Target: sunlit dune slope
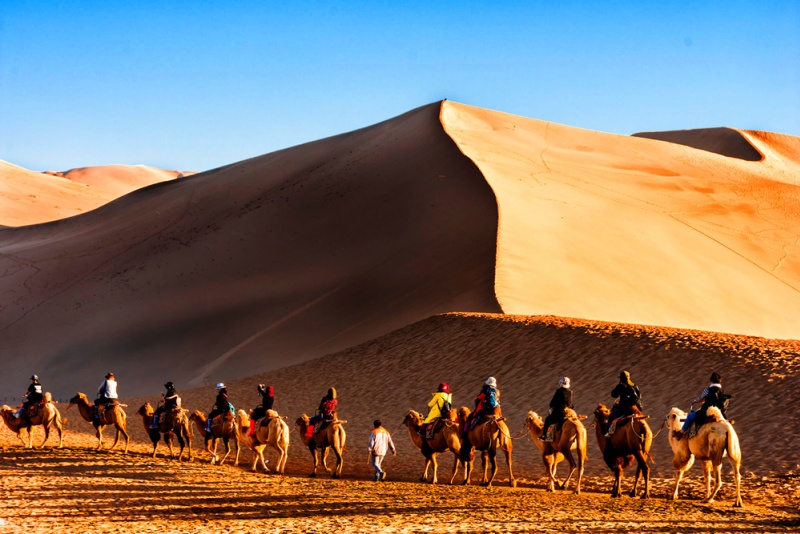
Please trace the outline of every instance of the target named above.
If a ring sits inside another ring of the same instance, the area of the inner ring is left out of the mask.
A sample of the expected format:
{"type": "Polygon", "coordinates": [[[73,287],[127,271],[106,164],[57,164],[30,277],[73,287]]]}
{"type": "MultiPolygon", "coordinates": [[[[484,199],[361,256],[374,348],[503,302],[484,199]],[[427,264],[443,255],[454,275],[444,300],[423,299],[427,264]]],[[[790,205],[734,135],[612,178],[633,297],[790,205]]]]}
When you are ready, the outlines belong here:
{"type": "Polygon", "coordinates": [[[92,210],[134,190],[156,183],[176,178],[181,173],[141,165],[137,166],[116,165],[80,168],[64,172],[49,171],[44,173],[30,171],[0,160],[0,226],[15,227],[43,223],[66,218],[92,210]]]}
{"type": "Polygon", "coordinates": [[[702,137],[706,149],[737,145],[740,152],[745,139],[764,157],[754,162],[673,143],[594,132],[453,103],[444,102],[441,122],[463,152],[476,163],[497,196],[499,219],[497,246],[496,294],[504,312],[514,314],[545,314],[796,339],[800,338],[800,185],[796,137],[721,129],[705,131],[701,136],[687,133],[663,136],[688,143],[702,137]]]}
{"type": "MultiPolygon", "coordinates": [[[[514,436],[522,428],[528,409],[545,415],[560,376],[571,377],[576,411],[590,416],[598,403],[610,404],[620,370],[628,369],[642,392],[644,407],[655,434],[672,405],[686,410],[714,371],[721,373],[726,392],[733,395],[728,414],[735,421],[743,452],[743,473],[782,473],[796,468],[800,459],[795,446],[800,416],[791,409],[800,399],[800,341],[785,341],[715,333],[551,317],[529,317],[502,315],[448,314],[432,317],[346,350],[314,361],[227,382],[234,407],[248,410],[258,404],[257,383],[273,384],[276,392],[275,409],[292,424],[301,413],[311,413],[330,386],[336,387],[340,402],[340,418],[347,420],[348,443],[352,443],[344,471],[367,476],[370,469],[360,451],[374,419],[380,418],[393,434],[400,453],[391,460],[391,473],[421,474],[423,456],[414,448],[404,428],[397,428],[408,408],[424,412],[431,395],[441,380],[450,384],[456,406],[474,407],[473,400],[488,376],[497,378],[503,413],[514,436]]],[[[517,476],[539,477],[545,474],[539,451],[527,438],[514,440],[514,465],[517,476]]],[[[213,385],[197,390],[178,383],[186,408],[208,411],[214,403],[213,385]]],[[[671,477],[671,452],[663,431],[654,439],[652,468],[657,476],[671,477]]],[[[289,471],[302,474],[310,471],[310,454],[297,444],[297,430],[292,426],[289,471]]],[[[594,428],[590,428],[588,475],[609,475],[597,446],[594,428]]],[[[131,412],[145,400],[156,403],[158,395],[132,400],[131,412]]],[[[439,463],[448,474],[453,460],[444,456],[439,463]]],[[[498,479],[503,483],[507,478],[503,462],[498,479]]],[[[137,422],[137,438],[146,439],[137,422]]]]}
{"type": "Polygon", "coordinates": [[[0,289],[2,300],[0,356],[7,365],[0,379],[0,391],[16,392],[35,371],[52,390],[68,392],[91,376],[100,379],[109,369],[124,377],[126,394],[155,390],[167,379],[198,385],[281,367],[339,350],[434,314],[454,310],[500,312],[493,291],[497,213],[493,193],[473,163],[463,156],[441,127],[438,102],[371,127],[248,160],[208,172],[142,189],[79,217],[40,226],[0,230],[0,289]]]}

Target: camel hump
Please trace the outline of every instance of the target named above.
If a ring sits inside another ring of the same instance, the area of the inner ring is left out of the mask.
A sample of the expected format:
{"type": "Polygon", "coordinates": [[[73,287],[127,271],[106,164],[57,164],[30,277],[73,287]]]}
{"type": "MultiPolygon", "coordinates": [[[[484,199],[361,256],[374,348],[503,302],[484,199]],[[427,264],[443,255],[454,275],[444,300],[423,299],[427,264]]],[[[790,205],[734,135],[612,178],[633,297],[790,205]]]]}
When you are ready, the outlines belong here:
{"type": "Polygon", "coordinates": [[[44,403],[52,403],[55,401],[53,401],[51,392],[45,392],[43,399],[44,399],[44,403]]]}
{"type": "Polygon", "coordinates": [[[266,411],[266,417],[269,418],[278,418],[280,417],[277,411],[273,410],[274,409],[270,409],[266,411]]]}

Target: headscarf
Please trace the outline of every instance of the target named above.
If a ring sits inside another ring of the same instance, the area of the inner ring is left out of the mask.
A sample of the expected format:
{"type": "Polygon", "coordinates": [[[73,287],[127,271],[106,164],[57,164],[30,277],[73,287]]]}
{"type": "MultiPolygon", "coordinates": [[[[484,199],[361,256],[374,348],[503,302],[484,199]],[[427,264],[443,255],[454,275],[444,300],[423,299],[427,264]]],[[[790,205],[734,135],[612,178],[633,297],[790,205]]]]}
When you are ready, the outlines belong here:
{"type": "Polygon", "coordinates": [[[489,377],[484,384],[492,388],[496,388],[497,386],[497,382],[495,378],[493,377],[489,377]]]}
{"type": "Polygon", "coordinates": [[[337,398],[337,394],[335,388],[331,387],[328,391],[327,396],[330,399],[335,399],[337,398]]]}
{"type": "Polygon", "coordinates": [[[635,385],[630,376],[630,372],[623,370],[620,374],[620,383],[633,387],[635,385]]]}
{"type": "Polygon", "coordinates": [[[561,377],[558,383],[558,386],[561,387],[566,388],[570,388],[570,381],[569,377],[564,376],[562,377],[561,377]]]}

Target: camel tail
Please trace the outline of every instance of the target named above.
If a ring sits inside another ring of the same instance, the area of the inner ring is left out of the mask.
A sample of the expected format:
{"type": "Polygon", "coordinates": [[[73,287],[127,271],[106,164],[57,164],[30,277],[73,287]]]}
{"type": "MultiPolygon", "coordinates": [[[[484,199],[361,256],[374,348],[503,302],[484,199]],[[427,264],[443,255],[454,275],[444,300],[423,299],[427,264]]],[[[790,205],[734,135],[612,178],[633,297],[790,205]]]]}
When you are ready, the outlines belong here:
{"type": "Polygon", "coordinates": [[[731,461],[736,463],[737,465],[741,465],[742,456],[740,447],[738,437],[732,426],[728,422],[727,439],[727,452],[729,457],[731,461]]]}

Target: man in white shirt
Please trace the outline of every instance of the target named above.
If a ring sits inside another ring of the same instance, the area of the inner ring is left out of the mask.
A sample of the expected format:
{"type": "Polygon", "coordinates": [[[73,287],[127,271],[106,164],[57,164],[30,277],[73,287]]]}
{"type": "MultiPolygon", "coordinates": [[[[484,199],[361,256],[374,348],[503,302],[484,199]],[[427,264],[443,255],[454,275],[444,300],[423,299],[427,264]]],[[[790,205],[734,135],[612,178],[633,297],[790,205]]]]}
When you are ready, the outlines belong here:
{"type": "Polygon", "coordinates": [[[105,379],[101,384],[98,390],[96,400],[94,401],[95,409],[95,419],[99,419],[99,406],[104,405],[113,404],[118,401],[117,384],[113,373],[109,372],[105,377],[105,379]]]}
{"type": "Polygon", "coordinates": [[[396,450],[391,438],[390,433],[383,427],[380,420],[374,420],[374,428],[370,434],[368,442],[368,447],[370,462],[375,472],[374,481],[384,481],[386,478],[386,472],[382,470],[381,465],[384,458],[388,451],[391,450],[393,455],[396,455],[396,450]]]}

